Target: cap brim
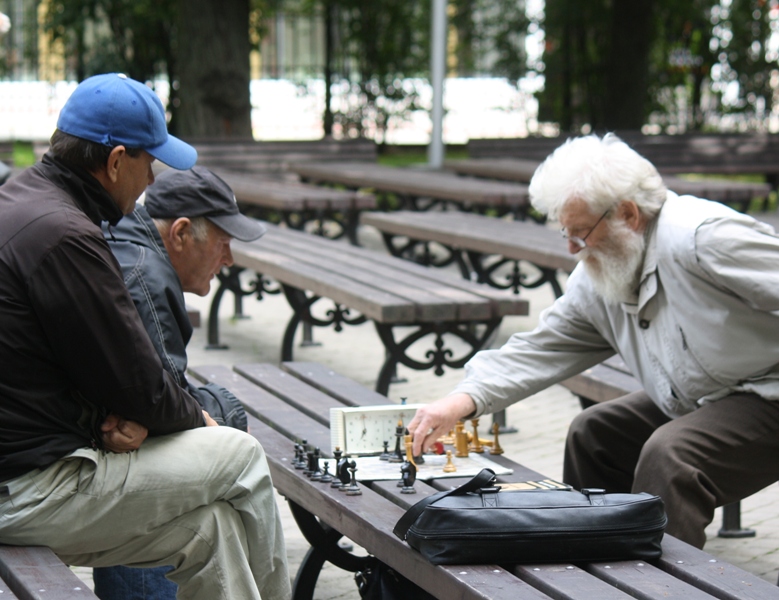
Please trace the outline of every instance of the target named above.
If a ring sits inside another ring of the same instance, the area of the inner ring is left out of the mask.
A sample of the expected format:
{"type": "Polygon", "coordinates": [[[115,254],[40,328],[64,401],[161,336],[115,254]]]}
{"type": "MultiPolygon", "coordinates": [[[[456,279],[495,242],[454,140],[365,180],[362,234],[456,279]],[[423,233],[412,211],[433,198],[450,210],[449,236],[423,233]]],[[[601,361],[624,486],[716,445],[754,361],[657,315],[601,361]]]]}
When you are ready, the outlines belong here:
{"type": "Polygon", "coordinates": [[[207,216],[206,218],[219,227],[232,237],[238,240],[246,242],[256,240],[266,232],[266,228],[258,221],[239,213],[231,215],[207,216]]]}
{"type": "Polygon", "coordinates": [[[152,148],[145,148],[146,152],[161,162],[177,170],[187,170],[192,168],[195,164],[197,160],[197,152],[195,148],[172,135],[168,134],[167,141],[159,146],[152,148]]]}

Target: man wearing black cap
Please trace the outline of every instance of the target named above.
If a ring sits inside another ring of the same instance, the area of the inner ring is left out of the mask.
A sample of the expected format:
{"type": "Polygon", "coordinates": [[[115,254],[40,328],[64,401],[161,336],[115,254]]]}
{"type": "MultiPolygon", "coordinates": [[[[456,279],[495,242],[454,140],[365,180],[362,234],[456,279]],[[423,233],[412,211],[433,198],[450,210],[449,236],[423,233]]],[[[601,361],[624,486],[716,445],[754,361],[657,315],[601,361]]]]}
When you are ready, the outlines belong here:
{"type": "MultiPolygon", "coordinates": [[[[147,190],[144,202],[112,228],[104,227],[104,234],[123,271],[125,282],[164,367],[182,387],[186,388],[218,423],[247,431],[246,414],[238,401],[228,390],[214,384],[198,387],[189,384],[185,376],[187,362],[186,347],[192,335],[183,292],[205,296],[209,292],[211,280],[222,268],[234,264],[229,246],[232,238],[247,242],[259,238],[266,230],[259,222],[240,214],[233,191],[221,178],[203,167],[197,166],[188,171],[165,170],[147,190]]],[[[138,569],[117,566],[93,569],[95,592],[103,600],[127,600],[135,598],[173,599],[177,587],[165,578],[168,568],[138,569]]]]}
{"type": "Polygon", "coordinates": [[[167,134],[164,107],[151,89],[118,73],[91,77],[80,84],[62,109],[49,153],[37,164],[0,187],[0,465],[0,544],[48,546],[70,565],[175,566],[169,577],[179,585],[179,595],[193,599],[288,598],[290,589],[282,534],[264,451],[254,438],[233,428],[218,426],[163,367],[124,284],[122,273],[103,236],[99,223],[106,221],[113,225],[133,210],[137,198],[154,179],[150,164],[157,159],[177,169],[191,169],[196,159],[195,149],[167,134]]]}

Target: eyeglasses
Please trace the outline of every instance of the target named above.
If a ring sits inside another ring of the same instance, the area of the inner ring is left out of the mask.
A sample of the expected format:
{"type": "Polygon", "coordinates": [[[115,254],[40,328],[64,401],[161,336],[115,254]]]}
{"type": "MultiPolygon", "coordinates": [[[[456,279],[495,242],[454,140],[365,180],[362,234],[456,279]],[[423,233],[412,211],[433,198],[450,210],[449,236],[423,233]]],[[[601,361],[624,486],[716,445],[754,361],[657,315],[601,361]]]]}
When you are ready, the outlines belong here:
{"type": "Polygon", "coordinates": [[[587,247],[586,240],[594,231],[605,217],[607,216],[611,209],[610,208],[604,212],[585,236],[581,237],[573,236],[569,236],[565,228],[561,230],[562,237],[575,245],[581,250],[587,247]]]}

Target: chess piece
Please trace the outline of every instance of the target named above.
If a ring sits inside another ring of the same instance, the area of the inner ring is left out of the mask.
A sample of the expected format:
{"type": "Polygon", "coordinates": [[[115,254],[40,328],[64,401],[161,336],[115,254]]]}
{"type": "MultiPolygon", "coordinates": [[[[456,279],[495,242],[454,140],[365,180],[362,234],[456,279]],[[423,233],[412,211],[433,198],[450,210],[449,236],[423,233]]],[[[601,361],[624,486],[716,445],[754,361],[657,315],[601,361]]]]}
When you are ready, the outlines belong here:
{"type": "Polygon", "coordinates": [[[492,428],[492,432],[494,436],[493,446],[490,450],[490,455],[503,455],[504,451],[499,443],[499,431],[500,427],[498,423],[494,422],[492,428]]]}
{"type": "Polygon", "coordinates": [[[292,466],[297,470],[305,468],[305,461],[302,460],[302,451],[303,453],[302,447],[300,443],[296,443],[294,447],[295,452],[294,457],[292,462],[292,466]]]}
{"type": "Polygon", "coordinates": [[[386,439],[383,442],[383,452],[380,454],[379,459],[383,461],[388,461],[389,457],[391,456],[388,449],[389,443],[386,439]]]}
{"type": "Polygon", "coordinates": [[[320,456],[320,450],[317,446],[314,451],[313,455],[312,464],[311,481],[318,481],[321,479],[322,473],[319,462],[320,456]]]}
{"type": "Polygon", "coordinates": [[[438,439],[442,444],[449,445],[455,445],[455,431],[456,430],[452,429],[445,435],[438,439]]]}
{"type": "Polygon", "coordinates": [[[415,482],[417,469],[413,463],[407,461],[403,463],[401,468],[402,480],[402,486],[401,493],[406,494],[415,494],[416,492],[413,486],[415,482]]]}
{"type": "Polygon", "coordinates": [[[479,418],[471,419],[471,423],[473,427],[473,438],[471,443],[469,447],[469,450],[480,454],[484,452],[484,448],[479,438],[477,429],[479,422],[479,418]]]}
{"type": "Polygon", "coordinates": [[[446,453],[447,461],[443,468],[443,472],[448,473],[456,472],[457,469],[453,462],[452,457],[452,451],[448,449],[446,453]]]}
{"type": "Polygon", "coordinates": [[[346,492],[350,482],[350,475],[348,469],[350,463],[355,461],[349,461],[348,457],[343,457],[339,462],[338,467],[336,471],[336,476],[340,482],[339,491],[346,492]]]}
{"type": "Polygon", "coordinates": [[[399,420],[397,425],[395,434],[396,438],[396,442],[394,451],[388,459],[388,462],[393,463],[402,463],[404,459],[403,453],[401,447],[401,440],[404,436],[405,429],[403,425],[402,420],[399,420]]]}
{"type": "Polygon", "coordinates": [[[304,470],[303,469],[303,474],[310,478],[314,471],[314,454],[313,450],[306,451],[306,466],[304,470]]]}
{"type": "Polygon", "coordinates": [[[323,471],[319,480],[322,483],[330,483],[333,481],[333,477],[329,471],[329,461],[324,461],[324,467],[323,471]]]}
{"type": "Polygon", "coordinates": [[[348,463],[348,471],[350,472],[351,476],[349,484],[346,490],[346,494],[351,496],[356,495],[361,495],[362,493],[357,483],[356,476],[356,471],[358,470],[356,466],[356,462],[353,460],[348,463]]]}
{"type": "Polygon", "coordinates": [[[335,468],[335,473],[333,479],[331,483],[331,487],[336,488],[340,488],[342,484],[339,475],[340,469],[342,465],[342,452],[339,446],[336,446],[334,452],[333,452],[335,468]]]}
{"type": "Polygon", "coordinates": [[[455,436],[455,456],[461,458],[469,456],[468,447],[468,435],[464,428],[464,424],[462,421],[458,421],[456,425],[455,436]]]}
{"type": "Polygon", "coordinates": [[[412,437],[408,431],[408,429],[404,429],[404,435],[405,457],[406,461],[410,463],[416,468],[416,463],[413,456],[412,451],[413,444],[412,437]]]}

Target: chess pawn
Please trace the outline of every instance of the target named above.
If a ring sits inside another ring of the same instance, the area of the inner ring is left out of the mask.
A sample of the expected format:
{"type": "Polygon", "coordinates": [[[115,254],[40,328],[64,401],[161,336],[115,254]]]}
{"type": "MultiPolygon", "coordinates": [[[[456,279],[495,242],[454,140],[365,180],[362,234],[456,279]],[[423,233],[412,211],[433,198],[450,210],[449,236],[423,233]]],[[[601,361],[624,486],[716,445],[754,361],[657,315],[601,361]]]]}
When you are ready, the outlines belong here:
{"type": "Polygon", "coordinates": [[[310,478],[314,471],[314,451],[310,450],[306,452],[307,461],[306,459],[306,466],[304,470],[303,469],[303,474],[310,478]]]}
{"type": "Polygon", "coordinates": [[[471,423],[473,427],[473,439],[469,447],[469,450],[478,453],[484,453],[484,448],[479,438],[477,428],[480,419],[476,418],[471,420],[471,423]]]}
{"type": "Polygon", "coordinates": [[[461,420],[457,422],[455,434],[455,456],[461,458],[469,456],[468,447],[468,435],[464,428],[464,424],[461,420]]]}
{"type": "Polygon", "coordinates": [[[389,443],[386,439],[383,442],[383,451],[378,458],[382,461],[388,461],[391,455],[388,449],[389,443]]]}
{"type": "Polygon", "coordinates": [[[329,483],[333,481],[333,477],[329,471],[329,461],[324,461],[324,468],[319,481],[323,483],[329,483]]]}
{"type": "Polygon", "coordinates": [[[448,473],[456,472],[457,469],[453,462],[452,457],[452,453],[451,449],[446,451],[447,462],[443,468],[443,472],[448,473]]]}
{"type": "Polygon", "coordinates": [[[496,421],[492,426],[492,432],[494,436],[493,446],[490,450],[490,455],[503,455],[504,451],[499,443],[499,432],[500,426],[496,421]]]}
{"type": "Polygon", "coordinates": [[[346,490],[346,494],[350,496],[362,494],[356,479],[356,473],[357,469],[356,464],[354,460],[349,462],[348,468],[348,472],[350,472],[351,476],[349,484],[346,490]]]}

